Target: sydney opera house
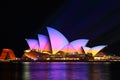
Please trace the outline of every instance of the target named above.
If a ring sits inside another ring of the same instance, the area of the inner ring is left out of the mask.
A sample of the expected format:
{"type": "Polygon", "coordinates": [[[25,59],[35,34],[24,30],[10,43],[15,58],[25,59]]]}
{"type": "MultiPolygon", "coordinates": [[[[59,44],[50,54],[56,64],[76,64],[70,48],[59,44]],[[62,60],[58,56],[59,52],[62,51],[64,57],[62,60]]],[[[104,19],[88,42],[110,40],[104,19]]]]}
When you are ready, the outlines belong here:
{"type": "Polygon", "coordinates": [[[99,55],[100,56],[104,56],[104,55],[101,51],[102,49],[106,47],[106,45],[100,45],[93,47],[92,48],[87,46],[87,44],[89,41],[89,39],[79,39],[69,42],[67,39],[62,33],[55,29],[50,27],[48,27],[47,26],[48,36],[42,34],[38,34],[38,39],[31,39],[29,38],[25,39],[29,47],[30,48],[24,51],[24,55],[22,57],[23,60],[95,60],[93,59],[99,55]]]}

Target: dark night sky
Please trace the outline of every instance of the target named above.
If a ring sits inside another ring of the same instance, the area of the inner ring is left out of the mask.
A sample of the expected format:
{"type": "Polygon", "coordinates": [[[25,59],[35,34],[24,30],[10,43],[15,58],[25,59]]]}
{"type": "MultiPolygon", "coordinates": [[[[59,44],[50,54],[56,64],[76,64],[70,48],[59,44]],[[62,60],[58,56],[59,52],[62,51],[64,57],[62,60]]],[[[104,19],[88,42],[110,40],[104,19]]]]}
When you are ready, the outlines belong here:
{"type": "Polygon", "coordinates": [[[37,38],[37,34],[40,33],[46,34],[46,26],[50,26],[56,29],[64,34],[69,41],[74,41],[72,40],[83,38],[90,39],[90,41],[87,46],[91,47],[103,44],[108,45],[108,46],[104,51],[108,52],[113,54],[120,55],[120,46],[119,48],[120,42],[120,35],[119,37],[120,29],[120,1],[118,0],[105,0],[101,1],[91,0],[82,0],[84,1],[76,0],[53,0],[51,3],[51,0],[42,0],[36,1],[38,0],[34,0],[32,1],[15,1],[5,2],[5,6],[4,4],[0,9],[0,37],[1,35],[0,42],[0,50],[1,52],[3,48],[9,48],[13,50],[17,56],[22,56],[24,50],[29,48],[25,40],[25,38],[37,38]]]}

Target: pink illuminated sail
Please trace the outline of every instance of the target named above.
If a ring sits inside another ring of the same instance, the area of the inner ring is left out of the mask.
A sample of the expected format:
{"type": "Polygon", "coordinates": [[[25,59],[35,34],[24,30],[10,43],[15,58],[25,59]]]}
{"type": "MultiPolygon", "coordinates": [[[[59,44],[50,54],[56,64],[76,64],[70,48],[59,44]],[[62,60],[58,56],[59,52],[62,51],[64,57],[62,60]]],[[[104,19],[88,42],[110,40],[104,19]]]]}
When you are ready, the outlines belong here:
{"type": "Polygon", "coordinates": [[[55,29],[50,27],[47,27],[47,28],[49,35],[50,40],[52,49],[52,54],[55,54],[65,46],[69,43],[67,39],[66,39],[64,35],[55,29]]]}
{"type": "Polygon", "coordinates": [[[31,50],[38,50],[39,48],[38,40],[34,39],[24,39],[27,41],[28,45],[31,50]]]}
{"type": "Polygon", "coordinates": [[[59,50],[65,52],[63,53],[73,54],[77,52],[72,46],[73,45],[69,44],[67,45],[61,50],[59,50]]]}
{"type": "Polygon", "coordinates": [[[82,52],[82,48],[80,48],[87,45],[85,44],[87,44],[89,40],[87,39],[79,39],[75,40],[69,43],[75,48],[73,49],[76,49],[79,54],[80,54],[84,53],[82,52]]]}
{"type": "Polygon", "coordinates": [[[40,34],[38,34],[39,47],[40,52],[47,51],[45,52],[50,52],[51,48],[50,47],[50,43],[48,37],[44,35],[40,34]]]}

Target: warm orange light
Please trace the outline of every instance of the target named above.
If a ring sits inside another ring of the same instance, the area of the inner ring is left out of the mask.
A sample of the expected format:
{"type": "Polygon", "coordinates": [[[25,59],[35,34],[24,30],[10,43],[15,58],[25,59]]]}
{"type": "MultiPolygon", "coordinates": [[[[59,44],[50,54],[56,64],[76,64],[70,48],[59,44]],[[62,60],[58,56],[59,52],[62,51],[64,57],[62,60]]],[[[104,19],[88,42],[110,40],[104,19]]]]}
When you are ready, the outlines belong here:
{"type": "Polygon", "coordinates": [[[10,59],[15,60],[16,58],[14,53],[13,50],[9,49],[3,49],[0,57],[0,60],[5,60],[8,55],[10,58],[10,59]]]}

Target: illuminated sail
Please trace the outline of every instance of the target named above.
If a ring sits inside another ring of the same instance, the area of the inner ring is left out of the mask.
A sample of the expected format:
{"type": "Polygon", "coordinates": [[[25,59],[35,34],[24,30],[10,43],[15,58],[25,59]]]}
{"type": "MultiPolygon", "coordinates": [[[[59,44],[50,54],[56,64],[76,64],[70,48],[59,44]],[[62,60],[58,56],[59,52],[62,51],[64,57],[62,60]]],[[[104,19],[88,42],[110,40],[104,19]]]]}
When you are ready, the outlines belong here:
{"type": "Polygon", "coordinates": [[[81,47],[86,46],[86,44],[87,44],[89,40],[87,39],[79,39],[75,40],[69,43],[75,48],[73,49],[76,49],[79,54],[82,54],[83,53],[81,47]]]}
{"type": "Polygon", "coordinates": [[[105,45],[102,45],[98,46],[92,47],[91,51],[92,49],[92,55],[94,56],[101,50],[107,46],[105,45]]]}
{"type": "Polygon", "coordinates": [[[64,35],[55,29],[50,27],[47,27],[48,33],[49,33],[50,43],[51,41],[52,54],[55,54],[65,46],[69,43],[67,39],[66,39],[64,35]]]}
{"type": "Polygon", "coordinates": [[[89,51],[90,49],[90,47],[82,46],[84,47],[82,47],[86,55],[89,51]]]}
{"type": "Polygon", "coordinates": [[[93,57],[94,56],[100,51],[107,46],[105,45],[98,45],[100,46],[96,46],[91,48],[87,47],[83,47],[84,50],[86,54],[88,53],[92,53],[93,57]]]}
{"type": "Polygon", "coordinates": [[[77,52],[72,46],[73,45],[69,44],[67,45],[61,50],[59,50],[65,52],[63,53],[73,54],[77,52]]]}
{"type": "Polygon", "coordinates": [[[39,47],[40,52],[46,51],[47,53],[47,51],[50,52],[51,48],[50,47],[50,43],[48,37],[44,35],[40,34],[38,34],[39,47]]]}
{"type": "Polygon", "coordinates": [[[49,53],[56,54],[57,52],[62,51],[66,53],[72,53],[77,52],[79,54],[88,53],[92,53],[94,57],[100,50],[102,50],[105,46],[106,48],[106,45],[102,45],[93,47],[91,48],[86,46],[89,40],[87,39],[78,39],[73,41],[69,43],[65,36],[60,32],[53,28],[49,27],[47,27],[49,37],[46,36],[41,34],[38,34],[38,40],[34,39],[26,39],[27,42],[29,46],[30,50],[38,50],[43,53],[49,53]]]}
{"type": "Polygon", "coordinates": [[[28,45],[31,50],[38,50],[39,48],[38,40],[34,39],[24,39],[27,41],[28,45]]]}

